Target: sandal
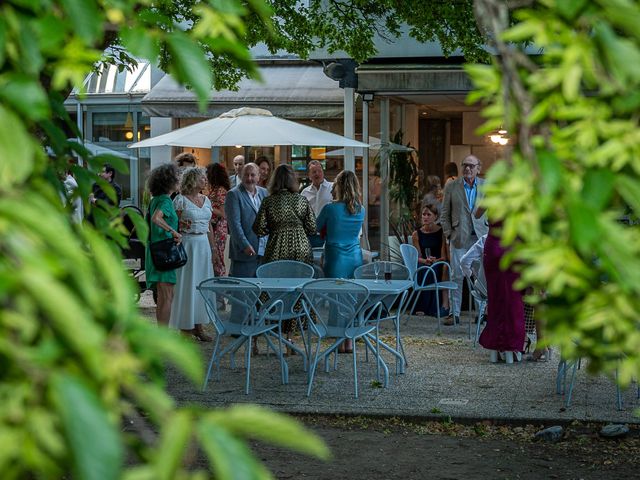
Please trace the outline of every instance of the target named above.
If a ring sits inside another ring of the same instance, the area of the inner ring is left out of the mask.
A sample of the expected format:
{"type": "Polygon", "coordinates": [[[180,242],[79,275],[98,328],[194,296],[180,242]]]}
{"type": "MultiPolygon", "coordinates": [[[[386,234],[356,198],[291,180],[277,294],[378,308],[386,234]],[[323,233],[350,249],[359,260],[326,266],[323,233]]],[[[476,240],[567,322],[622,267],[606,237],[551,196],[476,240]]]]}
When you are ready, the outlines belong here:
{"type": "Polygon", "coordinates": [[[535,350],[533,353],[529,354],[525,357],[527,361],[536,362],[545,362],[549,359],[550,355],[550,353],[547,348],[539,350],[535,350]]]}
{"type": "Polygon", "coordinates": [[[198,340],[202,342],[210,342],[214,339],[213,338],[205,333],[201,325],[197,324],[193,330],[191,332],[193,336],[194,337],[198,340]]]}

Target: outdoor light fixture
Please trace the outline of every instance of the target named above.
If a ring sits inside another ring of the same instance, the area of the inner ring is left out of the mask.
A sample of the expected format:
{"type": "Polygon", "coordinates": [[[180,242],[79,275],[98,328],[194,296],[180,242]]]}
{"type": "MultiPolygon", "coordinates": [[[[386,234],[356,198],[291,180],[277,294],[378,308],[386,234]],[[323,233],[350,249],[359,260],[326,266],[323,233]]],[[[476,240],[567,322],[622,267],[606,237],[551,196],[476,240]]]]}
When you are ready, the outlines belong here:
{"type": "Polygon", "coordinates": [[[126,131],[125,134],[125,138],[128,140],[132,140],[134,136],[132,131],[126,131]]]}
{"type": "Polygon", "coordinates": [[[489,138],[491,142],[502,146],[507,145],[509,141],[507,134],[507,130],[501,127],[500,129],[489,134],[489,138]]]}
{"type": "Polygon", "coordinates": [[[374,99],[374,94],[372,93],[363,93],[362,96],[363,101],[368,102],[372,102],[374,99]]]}

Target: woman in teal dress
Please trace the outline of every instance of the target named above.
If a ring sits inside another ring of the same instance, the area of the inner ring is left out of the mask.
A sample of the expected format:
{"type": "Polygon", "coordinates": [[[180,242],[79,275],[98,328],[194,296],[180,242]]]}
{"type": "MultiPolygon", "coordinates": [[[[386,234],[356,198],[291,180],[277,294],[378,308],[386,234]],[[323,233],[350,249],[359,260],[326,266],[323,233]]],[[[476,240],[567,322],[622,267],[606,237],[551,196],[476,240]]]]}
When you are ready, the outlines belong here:
{"type": "MultiPolygon", "coordinates": [[[[362,255],[359,238],[364,218],[365,211],[360,201],[360,188],[356,175],[350,171],[343,170],[336,178],[333,187],[334,202],[326,205],[321,211],[317,220],[317,227],[322,237],[325,241],[324,254],[324,273],[327,278],[353,278],[354,270],[363,263],[362,255]]],[[[346,340],[339,346],[338,353],[353,353],[352,340],[346,340]]]]}
{"type": "Polygon", "coordinates": [[[180,173],[178,168],[174,163],[162,165],[151,171],[148,180],[148,188],[152,196],[149,207],[150,225],[149,237],[145,257],[145,272],[147,287],[151,289],[155,287],[157,291],[156,314],[157,323],[165,326],[169,324],[176,274],[176,270],[162,271],[156,270],[150,255],[149,244],[172,237],[178,244],[181,240],[181,236],[178,232],[179,223],[177,214],[174,208],[170,195],[178,189],[180,173]]]}
{"type": "Polygon", "coordinates": [[[353,172],[345,170],[339,173],[334,182],[333,190],[335,201],[325,206],[321,211],[317,220],[318,229],[325,240],[324,261],[324,273],[327,278],[353,278],[354,270],[363,263],[359,238],[364,218],[365,211],[360,201],[360,187],[356,176],[353,172]]]}

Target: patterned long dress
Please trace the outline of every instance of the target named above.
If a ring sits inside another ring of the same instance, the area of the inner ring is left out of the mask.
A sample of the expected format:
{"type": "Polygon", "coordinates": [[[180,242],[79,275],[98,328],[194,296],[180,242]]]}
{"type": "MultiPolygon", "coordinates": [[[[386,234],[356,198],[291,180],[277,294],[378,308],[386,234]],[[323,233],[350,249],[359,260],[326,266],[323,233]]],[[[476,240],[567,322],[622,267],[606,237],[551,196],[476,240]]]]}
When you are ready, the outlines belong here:
{"type": "MultiPolygon", "coordinates": [[[[211,221],[214,240],[214,248],[215,252],[213,265],[216,278],[227,275],[224,259],[225,246],[228,232],[226,217],[219,216],[214,213],[211,221]]],[[[212,207],[224,211],[224,205],[226,198],[227,190],[220,186],[213,188],[209,195],[212,207]]]]}
{"type": "Polygon", "coordinates": [[[262,263],[267,263],[278,260],[293,260],[313,264],[313,258],[308,236],[316,234],[316,218],[306,198],[297,193],[292,193],[286,190],[282,190],[264,199],[262,203],[253,226],[254,232],[259,236],[269,236],[262,263]]]}

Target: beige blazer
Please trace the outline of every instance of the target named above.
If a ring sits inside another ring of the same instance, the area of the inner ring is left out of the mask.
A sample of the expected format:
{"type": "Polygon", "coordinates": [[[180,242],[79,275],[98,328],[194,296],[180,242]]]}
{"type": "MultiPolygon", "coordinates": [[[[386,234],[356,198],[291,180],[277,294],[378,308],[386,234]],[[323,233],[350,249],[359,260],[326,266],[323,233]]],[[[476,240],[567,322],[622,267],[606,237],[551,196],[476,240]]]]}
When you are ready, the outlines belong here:
{"type": "Polygon", "coordinates": [[[455,180],[449,182],[444,189],[444,196],[441,217],[441,223],[445,237],[449,240],[452,247],[460,249],[469,249],[477,239],[488,233],[488,222],[485,214],[476,220],[475,216],[475,212],[482,197],[482,187],[485,181],[480,178],[476,178],[477,186],[477,194],[473,212],[469,207],[463,183],[464,181],[463,177],[460,177],[455,180]],[[472,236],[475,231],[476,237],[472,236]]]}

